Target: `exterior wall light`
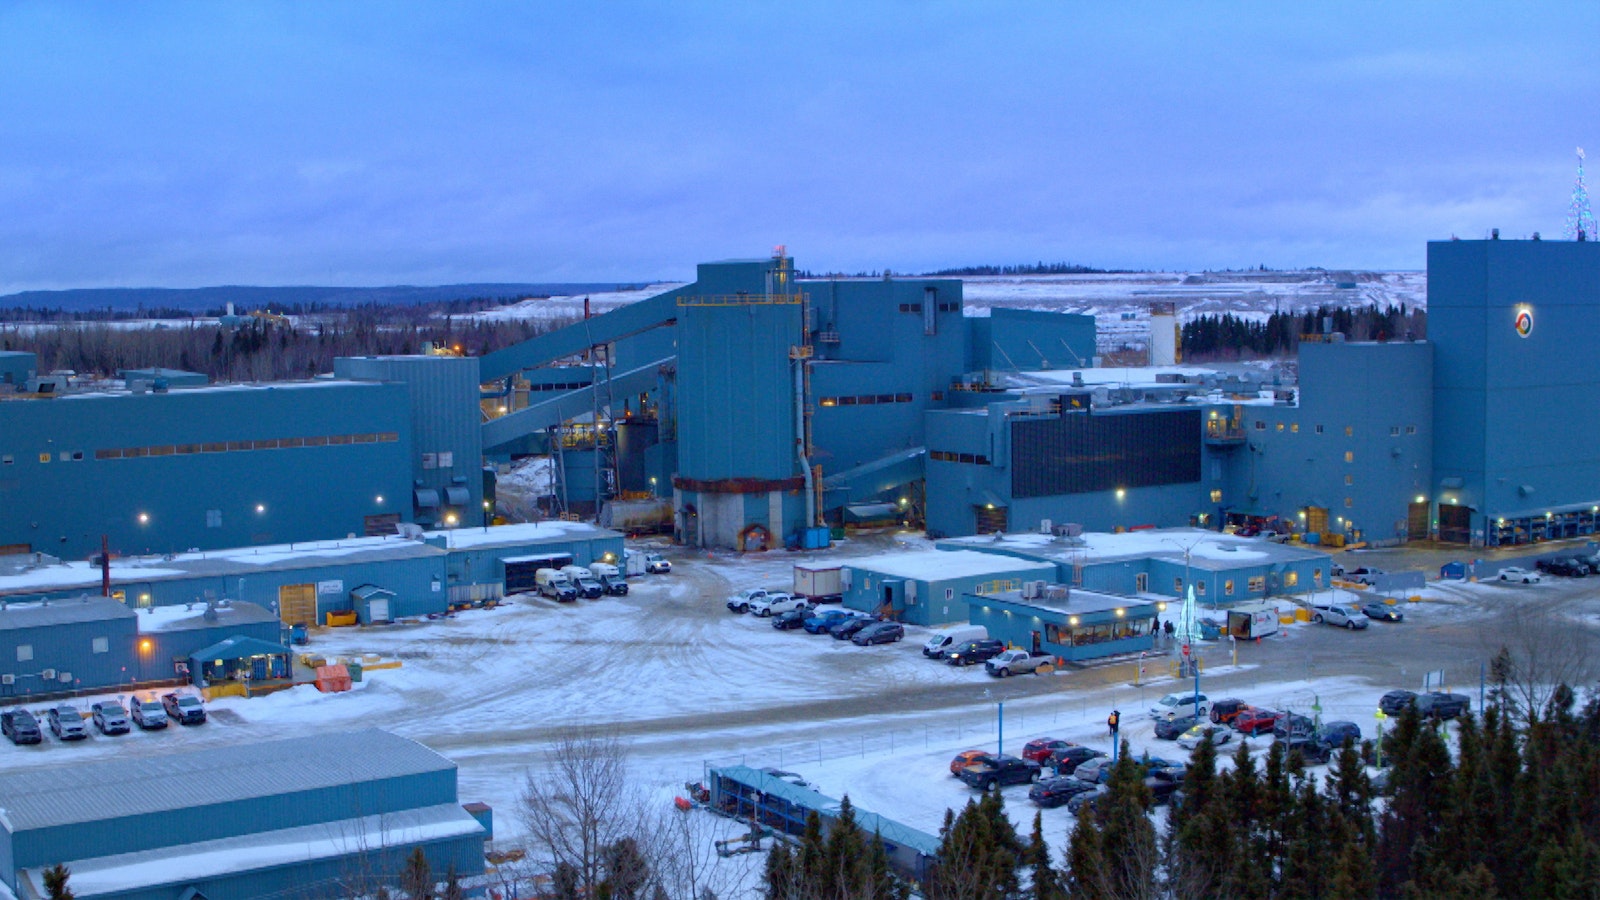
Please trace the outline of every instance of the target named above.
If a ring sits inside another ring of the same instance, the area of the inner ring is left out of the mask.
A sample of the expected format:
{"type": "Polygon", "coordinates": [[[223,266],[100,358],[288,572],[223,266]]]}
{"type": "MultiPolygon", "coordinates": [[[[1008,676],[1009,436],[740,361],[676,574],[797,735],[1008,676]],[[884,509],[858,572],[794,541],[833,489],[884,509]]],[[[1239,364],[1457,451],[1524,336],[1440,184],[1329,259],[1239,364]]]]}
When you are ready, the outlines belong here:
{"type": "Polygon", "coordinates": [[[140,512],[137,517],[139,524],[143,525],[148,524],[150,517],[148,513],[140,512]]]}
{"type": "Polygon", "coordinates": [[[1116,498],[1120,500],[1124,499],[1125,495],[1125,489],[1119,487],[1116,490],[1116,498]]]}
{"type": "Polygon", "coordinates": [[[380,504],[384,503],[384,496],[380,494],[376,496],[376,503],[380,504]]]}
{"type": "Polygon", "coordinates": [[[1079,616],[1071,616],[1069,619],[1069,624],[1075,628],[1079,623],[1079,616]]]}
{"type": "Polygon", "coordinates": [[[458,516],[454,513],[448,513],[445,517],[445,524],[452,527],[456,525],[458,521],[458,516]]]}
{"type": "Polygon", "coordinates": [[[1114,611],[1118,617],[1124,617],[1126,610],[1123,608],[1118,608],[1114,611]]]}
{"type": "Polygon", "coordinates": [[[259,514],[265,513],[266,507],[262,504],[257,504],[255,507],[255,511],[259,514]]]}

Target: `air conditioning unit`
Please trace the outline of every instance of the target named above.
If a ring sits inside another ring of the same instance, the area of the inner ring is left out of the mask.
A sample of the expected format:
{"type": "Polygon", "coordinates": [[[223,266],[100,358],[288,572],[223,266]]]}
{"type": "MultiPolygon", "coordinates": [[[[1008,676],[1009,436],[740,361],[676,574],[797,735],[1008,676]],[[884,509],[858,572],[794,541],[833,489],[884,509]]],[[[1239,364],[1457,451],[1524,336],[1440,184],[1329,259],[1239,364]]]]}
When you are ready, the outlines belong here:
{"type": "Polygon", "coordinates": [[[70,684],[73,680],[70,672],[60,672],[58,679],[62,684],[70,684]]]}
{"type": "Polygon", "coordinates": [[[1053,524],[1051,519],[1046,518],[1041,520],[1040,527],[1040,533],[1048,535],[1053,533],[1053,524]]]}
{"type": "Polygon", "coordinates": [[[8,674],[0,674],[0,685],[10,686],[15,684],[15,675],[7,673],[8,674]]]}
{"type": "Polygon", "coordinates": [[[52,668],[50,669],[44,669],[40,675],[46,680],[53,680],[56,676],[56,670],[52,668]]]}
{"type": "Polygon", "coordinates": [[[1036,597],[1035,590],[1035,581],[1024,581],[1022,584],[1021,595],[1023,599],[1033,599],[1036,597]]]}

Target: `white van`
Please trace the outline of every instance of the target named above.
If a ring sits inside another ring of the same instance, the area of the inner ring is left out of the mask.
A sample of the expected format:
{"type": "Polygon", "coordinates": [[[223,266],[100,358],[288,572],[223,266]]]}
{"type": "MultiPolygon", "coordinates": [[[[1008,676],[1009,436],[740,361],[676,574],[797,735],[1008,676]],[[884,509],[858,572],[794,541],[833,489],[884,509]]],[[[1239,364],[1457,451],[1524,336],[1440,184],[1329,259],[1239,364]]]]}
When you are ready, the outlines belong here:
{"type": "Polygon", "coordinates": [[[922,649],[923,656],[934,659],[943,659],[948,651],[968,641],[987,639],[986,627],[978,625],[953,625],[934,630],[922,649]]]}
{"type": "Polygon", "coordinates": [[[561,571],[551,568],[541,568],[536,571],[536,584],[541,595],[563,602],[569,602],[577,599],[578,593],[577,589],[561,571]]]}

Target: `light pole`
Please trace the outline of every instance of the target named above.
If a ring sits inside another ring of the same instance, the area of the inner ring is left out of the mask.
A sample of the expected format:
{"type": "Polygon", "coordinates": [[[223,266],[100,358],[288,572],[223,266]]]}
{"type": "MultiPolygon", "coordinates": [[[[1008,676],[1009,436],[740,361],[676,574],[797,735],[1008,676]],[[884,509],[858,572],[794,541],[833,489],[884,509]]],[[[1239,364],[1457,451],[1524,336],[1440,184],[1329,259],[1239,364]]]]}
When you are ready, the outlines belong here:
{"type": "Polygon", "coordinates": [[[993,697],[990,690],[986,688],[984,691],[984,696],[986,700],[994,700],[997,704],[997,755],[1003,755],[1003,717],[1004,697],[998,698],[993,697]]]}
{"type": "MultiPolygon", "coordinates": [[[[1162,542],[1170,544],[1182,552],[1185,566],[1184,584],[1186,588],[1192,590],[1191,575],[1191,560],[1192,550],[1206,538],[1197,538],[1186,545],[1170,538],[1163,538],[1162,542]]],[[[1213,611],[1215,611],[1215,599],[1213,595],[1211,602],[1213,611]]]]}

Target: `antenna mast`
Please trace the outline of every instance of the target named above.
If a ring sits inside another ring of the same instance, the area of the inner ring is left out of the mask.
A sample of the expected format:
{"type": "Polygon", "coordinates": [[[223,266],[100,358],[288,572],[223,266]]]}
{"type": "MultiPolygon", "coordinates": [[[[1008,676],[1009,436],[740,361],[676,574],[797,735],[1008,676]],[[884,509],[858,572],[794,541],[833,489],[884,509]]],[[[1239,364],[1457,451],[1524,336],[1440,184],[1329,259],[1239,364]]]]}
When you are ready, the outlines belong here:
{"type": "Polygon", "coordinates": [[[1584,149],[1577,147],[1578,166],[1577,175],[1570,202],[1565,228],[1565,237],[1569,240],[1587,240],[1596,238],[1596,220],[1592,210],[1586,187],[1583,164],[1585,157],[1584,149]]]}

